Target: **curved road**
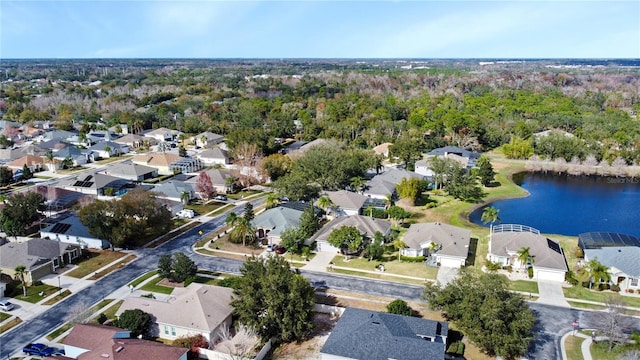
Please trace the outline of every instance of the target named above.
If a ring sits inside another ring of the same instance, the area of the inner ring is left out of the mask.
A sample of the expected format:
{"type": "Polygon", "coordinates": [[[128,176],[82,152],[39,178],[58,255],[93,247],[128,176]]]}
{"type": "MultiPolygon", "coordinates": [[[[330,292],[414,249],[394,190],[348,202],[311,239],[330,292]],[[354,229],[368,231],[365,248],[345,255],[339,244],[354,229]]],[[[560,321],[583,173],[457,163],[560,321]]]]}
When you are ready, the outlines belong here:
{"type": "MultiPolygon", "coordinates": [[[[44,336],[62,324],[72,315],[72,311],[80,306],[88,307],[103,299],[132,280],[143,274],[156,268],[159,256],[164,253],[183,252],[190,256],[197,264],[199,268],[219,272],[238,274],[242,261],[201,255],[194,252],[191,247],[199,238],[198,231],[211,232],[224,224],[224,215],[220,215],[210,221],[191,229],[173,240],[155,249],[142,249],[137,252],[138,258],[127,266],[102,278],[90,286],[56,304],[34,319],[24,322],[0,336],[0,358],[7,358],[28,343],[44,336]]],[[[560,359],[560,340],[563,334],[572,330],[572,322],[577,319],[583,327],[596,327],[598,320],[594,312],[556,307],[531,303],[530,307],[535,311],[538,321],[536,327],[536,337],[530,349],[529,359],[560,359]]],[[[360,278],[356,279],[343,275],[311,272],[302,270],[302,274],[316,287],[324,287],[372,295],[416,301],[420,300],[423,288],[421,286],[360,278]]],[[[262,200],[253,200],[254,206],[258,205],[262,200]]],[[[243,210],[238,205],[234,210],[243,210]]]]}

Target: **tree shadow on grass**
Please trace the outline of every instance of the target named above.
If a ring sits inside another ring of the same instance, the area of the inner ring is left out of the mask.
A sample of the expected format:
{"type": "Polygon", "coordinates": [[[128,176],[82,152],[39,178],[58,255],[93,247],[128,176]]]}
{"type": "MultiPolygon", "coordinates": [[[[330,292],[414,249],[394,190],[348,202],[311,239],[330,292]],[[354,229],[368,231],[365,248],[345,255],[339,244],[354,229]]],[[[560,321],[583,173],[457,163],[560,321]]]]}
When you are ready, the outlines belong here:
{"type": "Polygon", "coordinates": [[[470,240],[468,252],[468,256],[466,261],[468,266],[475,266],[476,257],[475,255],[477,251],[478,245],[479,240],[476,238],[471,238],[470,240]]]}

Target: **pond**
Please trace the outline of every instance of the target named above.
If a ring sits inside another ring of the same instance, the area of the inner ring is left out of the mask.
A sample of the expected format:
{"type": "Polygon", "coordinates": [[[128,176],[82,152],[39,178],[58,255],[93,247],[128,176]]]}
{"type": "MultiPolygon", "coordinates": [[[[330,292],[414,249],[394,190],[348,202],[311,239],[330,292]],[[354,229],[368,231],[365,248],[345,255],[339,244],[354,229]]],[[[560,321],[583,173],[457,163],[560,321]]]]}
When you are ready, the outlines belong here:
{"type": "Polygon", "coordinates": [[[469,217],[471,222],[484,226],[488,226],[481,222],[482,211],[487,206],[493,206],[500,210],[499,215],[502,224],[510,223],[527,225],[536,228],[542,232],[574,236],[584,232],[597,231],[619,232],[640,237],[640,179],[585,176],[574,176],[539,173],[522,173],[514,175],[514,181],[530,193],[528,197],[496,201],[473,211],[469,217]]]}

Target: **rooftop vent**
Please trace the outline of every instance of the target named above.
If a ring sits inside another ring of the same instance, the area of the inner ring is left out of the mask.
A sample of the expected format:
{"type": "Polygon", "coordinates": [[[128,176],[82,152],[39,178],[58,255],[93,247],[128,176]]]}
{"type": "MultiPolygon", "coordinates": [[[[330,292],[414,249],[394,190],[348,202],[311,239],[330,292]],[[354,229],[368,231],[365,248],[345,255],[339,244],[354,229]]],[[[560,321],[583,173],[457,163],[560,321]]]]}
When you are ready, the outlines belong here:
{"type": "Polygon", "coordinates": [[[124,348],[123,346],[120,346],[115,350],[117,354],[118,353],[121,352],[124,348]]]}

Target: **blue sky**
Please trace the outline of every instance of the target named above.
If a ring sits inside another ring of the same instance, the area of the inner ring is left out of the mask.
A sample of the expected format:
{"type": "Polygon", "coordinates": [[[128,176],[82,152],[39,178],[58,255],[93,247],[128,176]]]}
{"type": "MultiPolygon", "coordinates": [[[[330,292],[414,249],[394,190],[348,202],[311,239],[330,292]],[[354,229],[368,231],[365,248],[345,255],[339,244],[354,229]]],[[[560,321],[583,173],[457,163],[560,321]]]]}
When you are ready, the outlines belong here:
{"type": "Polygon", "coordinates": [[[401,1],[157,1],[151,0],[129,1],[28,1],[0,0],[0,58],[588,58],[640,58],[640,1],[401,1]]]}

